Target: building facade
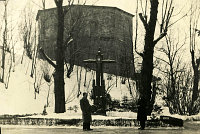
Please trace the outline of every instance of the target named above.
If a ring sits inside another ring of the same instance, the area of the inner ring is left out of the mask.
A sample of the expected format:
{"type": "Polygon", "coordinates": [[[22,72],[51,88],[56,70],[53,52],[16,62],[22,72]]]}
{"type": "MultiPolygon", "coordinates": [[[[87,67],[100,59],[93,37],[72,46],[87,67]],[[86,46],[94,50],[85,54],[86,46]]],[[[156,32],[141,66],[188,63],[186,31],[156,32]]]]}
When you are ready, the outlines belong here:
{"type": "MultiPolygon", "coordinates": [[[[133,15],[115,7],[96,6],[84,5],[73,5],[64,7],[65,11],[65,20],[64,43],[67,38],[71,37],[74,40],[69,44],[65,43],[64,45],[66,46],[65,51],[66,62],[73,64],[82,66],[86,66],[92,69],[95,69],[95,65],[86,65],[82,60],[89,59],[94,59],[100,46],[104,59],[111,59],[117,62],[113,64],[104,64],[104,72],[108,73],[122,76],[131,77],[133,70],[133,55],[132,32],[132,23],[133,15]]],[[[51,9],[41,10],[38,11],[37,18],[39,30],[39,46],[43,48],[45,52],[50,58],[55,59],[55,54],[57,35],[57,11],[55,7],[51,9]]]]}

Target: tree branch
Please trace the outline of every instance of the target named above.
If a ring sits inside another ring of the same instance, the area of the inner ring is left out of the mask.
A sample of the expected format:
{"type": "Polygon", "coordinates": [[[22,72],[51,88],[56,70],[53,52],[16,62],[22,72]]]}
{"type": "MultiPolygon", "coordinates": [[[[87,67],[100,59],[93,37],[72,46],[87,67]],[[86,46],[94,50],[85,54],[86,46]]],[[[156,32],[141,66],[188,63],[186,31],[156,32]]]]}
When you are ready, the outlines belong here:
{"type": "Polygon", "coordinates": [[[200,58],[198,59],[196,59],[197,68],[199,68],[200,62],[200,58]]]}
{"type": "Polygon", "coordinates": [[[154,47],[157,43],[159,41],[168,34],[167,33],[167,32],[161,34],[160,35],[157,39],[153,41],[153,42],[154,47]]]}
{"type": "Polygon", "coordinates": [[[159,70],[160,71],[165,74],[168,74],[170,72],[164,71],[160,68],[158,67],[154,67],[154,68],[159,70]]]}
{"type": "Polygon", "coordinates": [[[147,22],[146,22],[144,17],[143,17],[142,13],[139,13],[140,20],[141,20],[144,26],[146,31],[150,30],[149,29],[149,26],[147,22]]]}
{"type": "Polygon", "coordinates": [[[72,43],[73,43],[73,38],[70,36],[69,36],[64,43],[64,52],[66,48],[72,43]]]}
{"type": "Polygon", "coordinates": [[[170,65],[170,63],[163,59],[158,57],[154,56],[155,58],[166,63],[166,64],[170,65]]]}
{"type": "MultiPolygon", "coordinates": [[[[143,57],[143,53],[138,52],[137,49],[137,43],[138,29],[138,16],[136,15],[136,25],[135,32],[136,30],[135,41],[135,51],[139,56],[143,57]]],[[[138,13],[138,0],[137,0],[137,4],[136,13],[137,15],[138,13]]],[[[131,38],[132,38],[132,37],[131,36],[131,38]]]]}
{"type": "Polygon", "coordinates": [[[141,53],[136,50],[135,51],[139,56],[143,57],[143,53],[141,53]]]}
{"type": "Polygon", "coordinates": [[[194,50],[192,50],[190,51],[192,60],[192,66],[194,70],[195,68],[195,64],[196,66],[194,54],[194,50]]]}
{"type": "Polygon", "coordinates": [[[47,62],[55,68],[56,68],[56,64],[54,63],[53,62],[44,52],[45,51],[41,48],[40,47],[39,51],[41,54],[45,59],[46,61],[47,59],[47,62]]]}

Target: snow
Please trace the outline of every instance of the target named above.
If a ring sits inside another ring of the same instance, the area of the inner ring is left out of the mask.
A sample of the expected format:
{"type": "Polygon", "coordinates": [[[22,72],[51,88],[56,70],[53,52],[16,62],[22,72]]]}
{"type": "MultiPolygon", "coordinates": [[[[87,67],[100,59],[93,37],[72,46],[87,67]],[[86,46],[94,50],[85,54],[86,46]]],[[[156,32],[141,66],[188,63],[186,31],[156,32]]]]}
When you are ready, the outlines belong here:
{"type": "Polygon", "coordinates": [[[133,112],[117,112],[111,111],[106,113],[107,115],[108,116],[115,117],[128,118],[136,119],[137,117],[137,113],[133,112]]]}
{"type": "Polygon", "coordinates": [[[187,115],[182,116],[184,115],[180,115],[176,114],[170,116],[174,117],[179,118],[183,120],[192,121],[200,121],[200,113],[196,115],[187,116],[187,115]]]}
{"type": "MultiPolygon", "coordinates": [[[[53,80],[48,84],[43,78],[40,84],[40,79],[42,75],[43,70],[47,68],[46,72],[48,72],[51,76],[54,71],[52,67],[45,62],[41,60],[37,60],[36,73],[37,77],[36,78],[36,85],[38,85],[40,90],[39,94],[36,94],[36,100],[35,97],[35,90],[34,88],[35,76],[32,78],[30,75],[32,64],[31,60],[25,56],[21,65],[21,56],[17,54],[15,63],[13,66],[10,77],[9,82],[7,90],[4,83],[0,83],[0,115],[8,114],[12,115],[17,114],[32,114],[36,113],[38,114],[30,117],[35,118],[47,118],[70,119],[82,119],[82,114],[80,109],[79,102],[82,96],[77,97],[79,87],[81,92],[86,92],[90,93],[92,86],[92,81],[95,76],[93,71],[87,72],[86,86],[84,86],[85,73],[85,69],[82,68],[81,72],[81,67],[75,66],[70,78],[65,78],[65,92],[66,100],[70,101],[66,103],[66,112],[61,114],[54,113],[54,99],[53,80]],[[48,97],[49,106],[47,107],[47,111],[48,115],[40,115],[43,111],[45,105],[47,105],[47,100],[48,92],[49,90],[49,99],[48,97]],[[77,113],[73,110],[68,110],[69,107],[73,107],[78,106],[77,113]],[[78,82],[80,79],[80,88],[78,82]]],[[[128,98],[131,98],[129,91],[127,87],[128,84],[121,84],[119,76],[118,78],[116,87],[116,77],[112,75],[112,80],[107,80],[108,74],[103,74],[106,81],[106,89],[109,85],[113,85],[110,92],[112,99],[116,99],[121,100],[124,95],[128,96],[128,98]]],[[[117,118],[136,119],[138,113],[130,112],[126,112],[108,111],[107,116],[93,115],[93,119],[115,119],[117,118]]],[[[162,111],[160,115],[170,116],[183,119],[184,120],[200,120],[200,114],[191,116],[183,116],[175,114],[171,115],[168,108],[163,105],[164,101],[158,96],[156,99],[156,104],[162,106],[162,111]]],[[[132,87],[133,96],[137,97],[134,85],[134,81],[131,81],[132,87]]],[[[9,67],[7,63],[6,72],[6,78],[9,67]]],[[[92,102],[89,98],[89,100],[92,105],[92,102]]]]}
{"type": "MultiPolygon", "coordinates": [[[[39,94],[36,94],[36,100],[35,97],[35,92],[34,86],[35,78],[30,77],[32,62],[30,59],[25,56],[23,58],[23,63],[21,64],[22,57],[19,55],[16,56],[16,61],[13,66],[10,76],[8,88],[6,89],[4,83],[0,83],[0,105],[1,109],[0,111],[0,115],[7,114],[25,114],[42,113],[45,105],[47,105],[47,96],[49,90],[49,100],[48,98],[49,106],[47,107],[47,111],[49,114],[54,113],[54,100],[53,81],[53,77],[51,83],[47,83],[42,77],[41,84],[40,79],[44,70],[47,68],[48,69],[44,72],[48,72],[51,76],[54,71],[52,67],[45,62],[41,60],[37,60],[36,73],[37,77],[36,78],[36,86],[38,85],[40,90],[39,94]],[[50,91],[49,89],[50,86],[50,91]]],[[[65,94],[66,100],[69,100],[66,105],[66,109],[70,108],[68,107],[78,106],[78,112],[81,113],[79,106],[79,102],[83,95],[80,95],[77,99],[78,89],[78,80],[80,81],[80,92],[86,92],[90,93],[92,86],[92,81],[95,76],[93,71],[88,72],[87,75],[86,86],[84,86],[85,73],[85,69],[82,68],[82,72],[81,67],[75,66],[70,78],[65,78],[65,94]],[[77,71],[78,73],[78,78],[77,80],[77,71]]],[[[113,77],[113,80],[106,80],[106,89],[109,85],[113,84],[112,88],[110,92],[112,99],[117,99],[121,100],[124,95],[128,96],[130,99],[129,91],[126,85],[120,84],[120,79],[118,78],[117,88],[114,83],[115,83],[115,77],[113,77]]],[[[8,73],[9,64],[7,64],[6,71],[6,77],[8,73]]],[[[104,74],[105,80],[109,74],[104,74]]],[[[7,54],[7,62],[9,58],[7,54]]],[[[92,103],[91,99],[90,101],[91,105],[92,103]]]]}
{"type": "Polygon", "coordinates": [[[15,72],[11,72],[11,75],[8,89],[5,89],[5,86],[2,82],[0,85],[0,99],[1,99],[0,103],[1,111],[0,109],[0,114],[21,114],[32,113],[36,113],[40,110],[41,111],[43,107],[40,99],[35,100],[34,97],[34,92],[31,82],[32,84],[32,80],[29,75],[25,75],[26,67],[26,66],[21,65],[17,65],[15,69],[15,72]]]}
{"type": "MultiPolygon", "coordinates": [[[[37,115],[22,117],[23,118],[46,118],[61,119],[82,119],[82,113],[78,113],[70,112],[72,113],[67,112],[66,113],[56,114],[57,113],[53,113],[43,116],[45,115],[37,115]]],[[[133,119],[132,117],[120,116],[115,116],[109,115],[105,116],[99,115],[92,115],[92,119],[95,120],[104,120],[117,119],[121,118],[126,119],[133,119]]],[[[135,120],[135,117],[134,118],[135,120]]]]}

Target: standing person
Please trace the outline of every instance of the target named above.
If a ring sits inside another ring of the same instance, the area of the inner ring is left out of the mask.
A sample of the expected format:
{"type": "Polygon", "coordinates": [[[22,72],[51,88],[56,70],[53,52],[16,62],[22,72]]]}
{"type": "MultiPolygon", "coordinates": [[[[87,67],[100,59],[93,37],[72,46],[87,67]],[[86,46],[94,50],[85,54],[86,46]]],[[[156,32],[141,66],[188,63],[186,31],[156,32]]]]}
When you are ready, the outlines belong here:
{"type": "Polygon", "coordinates": [[[92,121],[91,114],[91,104],[90,106],[89,102],[87,98],[88,94],[84,92],[83,95],[83,97],[80,101],[80,106],[82,111],[83,125],[83,130],[85,131],[94,130],[90,128],[90,122],[92,121]]]}
{"type": "Polygon", "coordinates": [[[147,119],[147,114],[146,103],[145,99],[141,97],[138,101],[138,107],[137,120],[140,121],[140,128],[138,129],[144,130],[145,126],[145,122],[147,119]]]}

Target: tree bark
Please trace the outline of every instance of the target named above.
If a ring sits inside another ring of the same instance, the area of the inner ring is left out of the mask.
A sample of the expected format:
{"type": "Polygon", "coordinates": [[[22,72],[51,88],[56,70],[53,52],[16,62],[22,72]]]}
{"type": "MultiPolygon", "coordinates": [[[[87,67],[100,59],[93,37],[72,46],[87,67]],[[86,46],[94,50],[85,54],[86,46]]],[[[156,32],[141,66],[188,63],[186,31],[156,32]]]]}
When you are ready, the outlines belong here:
{"type": "Polygon", "coordinates": [[[195,114],[196,111],[195,110],[194,104],[196,100],[197,100],[199,96],[198,97],[199,91],[198,92],[199,77],[199,70],[198,70],[200,63],[199,59],[195,61],[194,50],[191,51],[192,65],[194,74],[193,87],[192,99],[191,106],[190,114],[195,114]]]}
{"type": "Polygon", "coordinates": [[[57,40],[56,53],[56,65],[54,77],[54,81],[55,99],[55,113],[64,113],[66,111],[65,104],[65,91],[64,84],[65,86],[64,79],[64,60],[63,43],[64,25],[64,16],[62,4],[62,0],[60,1],[55,1],[57,6],[58,22],[57,40]]]}
{"type": "Polygon", "coordinates": [[[196,101],[198,97],[198,90],[199,76],[198,72],[199,74],[199,72],[197,67],[195,67],[194,72],[194,76],[193,89],[192,100],[193,104],[195,100],[196,101]]]}
{"type": "MultiPolygon", "coordinates": [[[[158,7],[158,0],[152,0],[150,1],[151,5],[150,18],[148,23],[148,25],[146,21],[142,21],[144,25],[146,33],[145,36],[145,43],[144,48],[142,65],[141,74],[141,78],[142,88],[140,89],[140,93],[142,96],[142,98],[146,100],[148,105],[151,101],[151,97],[152,93],[151,88],[152,90],[151,83],[152,81],[153,65],[154,46],[155,46],[154,40],[154,36],[156,24],[157,19],[158,7]]],[[[148,114],[152,113],[151,112],[151,110],[147,112],[149,113],[148,114]]],[[[152,108],[149,107],[149,109],[152,109],[152,108]]],[[[141,20],[143,20],[142,18],[141,20]]]]}

